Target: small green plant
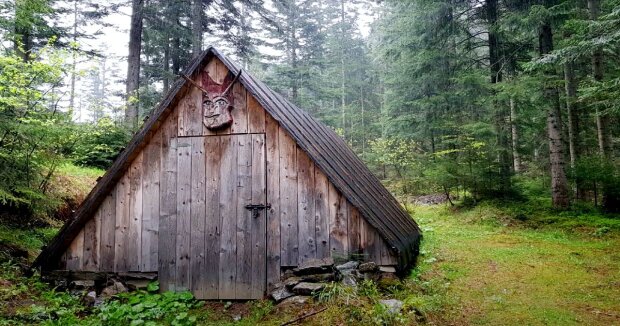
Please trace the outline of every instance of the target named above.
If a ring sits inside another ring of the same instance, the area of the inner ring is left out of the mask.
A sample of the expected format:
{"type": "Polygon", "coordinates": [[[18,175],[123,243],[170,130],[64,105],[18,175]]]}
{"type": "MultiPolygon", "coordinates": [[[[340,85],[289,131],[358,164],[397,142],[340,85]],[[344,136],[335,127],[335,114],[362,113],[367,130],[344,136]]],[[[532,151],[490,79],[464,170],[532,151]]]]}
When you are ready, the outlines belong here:
{"type": "Polygon", "coordinates": [[[315,295],[318,301],[325,302],[329,302],[336,299],[343,299],[347,302],[354,297],[355,297],[355,293],[352,287],[346,286],[336,282],[332,282],[326,285],[324,289],[319,292],[315,295]]]}
{"type": "Polygon", "coordinates": [[[374,281],[365,279],[358,286],[357,291],[358,295],[368,297],[372,299],[377,298],[379,295],[379,291],[377,285],[374,281]]]}
{"type": "Polygon", "coordinates": [[[102,305],[96,315],[102,325],[120,325],[124,324],[135,325],[194,325],[196,321],[196,317],[189,314],[190,309],[198,307],[200,303],[196,300],[190,292],[171,292],[157,293],[160,285],[156,282],[149,284],[146,291],[138,291],[130,293],[124,293],[119,295],[117,300],[109,301],[102,305]]]}

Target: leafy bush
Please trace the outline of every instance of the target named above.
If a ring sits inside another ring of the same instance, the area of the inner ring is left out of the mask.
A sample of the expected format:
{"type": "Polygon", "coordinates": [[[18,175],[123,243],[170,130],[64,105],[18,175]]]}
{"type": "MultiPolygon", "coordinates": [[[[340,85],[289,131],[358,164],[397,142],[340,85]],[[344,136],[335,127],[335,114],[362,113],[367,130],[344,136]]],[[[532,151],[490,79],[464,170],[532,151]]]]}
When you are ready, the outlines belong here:
{"type": "Polygon", "coordinates": [[[140,291],[129,293],[125,293],[118,295],[118,300],[109,301],[101,306],[96,316],[102,325],[194,325],[197,317],[189,315],[189,310],[200,305],[190,292],[170,292],[156,293],[159,289],[159,284],[155,282],[149,284],[147,291],[140,291]]]}
{"type": "Polygon", "coordinates": [[[119,153],[126,145],[129,139],[129,133],[123,128],[114,124],[110,118],[102,118],[94,125],[80,125],[78,131],[78,138],[73,148],[69,150],[74,162],[77,164],[106,169],[110,166],[119,153]]]}

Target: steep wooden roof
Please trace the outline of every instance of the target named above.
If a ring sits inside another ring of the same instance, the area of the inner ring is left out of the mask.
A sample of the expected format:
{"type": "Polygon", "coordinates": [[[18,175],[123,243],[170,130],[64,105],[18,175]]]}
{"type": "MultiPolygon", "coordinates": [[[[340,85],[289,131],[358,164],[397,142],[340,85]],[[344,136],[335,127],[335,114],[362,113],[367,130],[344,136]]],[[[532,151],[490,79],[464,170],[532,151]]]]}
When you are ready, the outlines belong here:
{"type": "MultiPolygon", "coordinates": [[[[263,107],[291,136],[325,174],[334,185],[360,212],[379,233],[398,257],[401,269],[410,265],[417,252],[421,233],[417,225],[389,192],[347,145],[333,130],[321,123],[244,70],[239,79],[241,83],[256,99],[263,107]]],[[[189,83],[182,79],[178,79],[166,96],[156,108],[127,146],[89,194],[76,212],[74,218],[64,225],[48,246],[44,248],[33,264],[33,268],[51,269],[57,261],[120,178],[160,124],[183,97],[189,88],[189,83]]],[[[198,57],[194,59],[183,73],[188,76],[194,75],[214,56],[218,58],[235,74],[239,71],[239,67],[225,56],[211,46],[198,57]]]]}

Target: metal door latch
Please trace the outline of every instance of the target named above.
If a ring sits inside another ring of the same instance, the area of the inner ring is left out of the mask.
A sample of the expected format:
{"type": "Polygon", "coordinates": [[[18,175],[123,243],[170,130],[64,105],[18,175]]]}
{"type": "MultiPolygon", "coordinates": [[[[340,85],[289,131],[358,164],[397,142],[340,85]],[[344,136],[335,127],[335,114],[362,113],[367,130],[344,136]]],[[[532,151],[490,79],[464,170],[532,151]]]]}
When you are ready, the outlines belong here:
{"type": "Polygon", "coordinates": [[[252,217],[254,218],[258,218],[260,214],[260,210],[266,209],[270,209],[272,205],[268,204],[267,205],[261,204],[249,204],[245,206],[245,208],[252,211],[252,217]]]}

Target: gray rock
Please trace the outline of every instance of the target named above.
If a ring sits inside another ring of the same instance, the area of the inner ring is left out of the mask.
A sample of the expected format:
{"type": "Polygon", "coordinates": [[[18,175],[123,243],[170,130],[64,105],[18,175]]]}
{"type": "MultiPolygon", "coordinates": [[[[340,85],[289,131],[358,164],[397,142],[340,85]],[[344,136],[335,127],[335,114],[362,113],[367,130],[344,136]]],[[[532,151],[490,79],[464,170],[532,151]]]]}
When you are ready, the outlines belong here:
{"type": "Polygon", "coordinates": [[[357,285],[357,278],[351,273],[350,273],[343,276],[341,283],[346,286],[356,287],[357,285]]]}
{"type": "Polygon", "coordinates": [[[388,299],[386,300],[380,300],[379,303],[383,305],[388,309],[389,313],[394,314],[400,313],[401,310],[403,306],[403,302],[399,300],[393,299],[388,299]]]}
{"type": "Polygon", "coordinates": [[[129,289],[133,291],[138,290],[145,290],[150,282],[152,281],[148,280],[139,280],[135,279],[137,280],[129,280],[125,282],[125,283],[129,289]]]}
{"type": "Polygon", "coordinates": [[[380,266],[379,269],[380,272],[389,273],[396,273],[396,268],[392,266],[380,266]]]}
{"type": "Polygon", "coordinates": [[[311,259],[302,263],[298,267],[293,270],[294,274],[299,276],[303,275],[316,274],[320,274],[332,272],[334,267],[334,263],[333,258],[329,257],[321,259],[311,259]]]}
{"type": "Polygon", "coordinates": [[[292,296],[294,297],[290,297],[282,301],[279,305],[290,305],[294,304],[295,305],[299,305],[304,304],[309,302],[311,298],[310,296],[292,296]]]}
{"type": "Polygon", "coordinates": [[[95,305],[95,304],[97,300],[96,292],[95,291],[91,291],[89,292],[81,298],[81,300],[82,304],[89,307],[95,305]]]}
{"type": "Polygon", "coordinates": [[[270,294],[274,301],[279,302],[287,298],[294,296],[294,293],[292,292],[284,286],[281,286],[281,287],[274,289],[270,294]]]}
{"type": "Polygon", "coordinates": [[[71,282],[71,288],[78,289],[86,289],[93,288],[95,285],[95,281],[93,280],[76,280],[71,282]]]}
{"type": "Polygon", "coordinates": [[[347,273],[345,272],[351,271],[355,269],[359,266],[359,262],[355,261],[349,261],[349,262],[336,266],[336,269],[342,273],[347,273]]]}
{"type": "Polygon", "coordinates": [[[300,277],[301,281],[308,282],[318,283],[321,282],[327,282],[332,281],[336,279],[336,277],[335,273],[324,273],[322,274],[315,274],[305,275],[300,277]]]}
{"type": "Polygon", "coordinates": [[[285,286],[290,289],[302,281],[303,280],[299,277],[290,277],[283,281],[284,286],[285,286]]]}
{"type": "Polygon", "coordinates": [[[105,298],[109,298],[116,295],[121,293],[128,292],[128,290],[122,283],[117,281],[113,281],[112,285],[110,285],[104,288],[101,293],[101,296],[105,298]]]}
{"type": "Polygon", "coordinates": [[[290,278],[291,277],[295,277],[295,275],[292,269],[289,269],[285,271],[282,275],[281,279],[285,280],[286,279],[290,278]]]}
{"type": "Polygon", "coordinates": [[[298,284],[293,288],[293,292],[299,295],[311,295],[317,292],[322,290],[324,288],[325,284],[319,283],[302,282],[298,284]]]}
{"type": "Polygon", "coordinates": [[[364,273],[373,272],[378,270],[378,267],[376,263],[374,262],[365,262],[367,263],[363,263],[358,266],[358,271],[362,273],[364,273]]]}

